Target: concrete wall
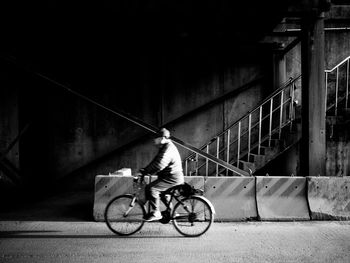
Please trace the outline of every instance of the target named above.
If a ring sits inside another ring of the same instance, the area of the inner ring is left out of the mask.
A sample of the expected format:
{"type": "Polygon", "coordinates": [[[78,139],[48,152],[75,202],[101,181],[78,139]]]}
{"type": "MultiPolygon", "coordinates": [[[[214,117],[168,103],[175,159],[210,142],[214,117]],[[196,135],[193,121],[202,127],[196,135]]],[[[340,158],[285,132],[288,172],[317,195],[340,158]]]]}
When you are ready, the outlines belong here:
{"type": "MultiPolygon", "coordinates": [[[[18,94],[18,90],[15,83],[16,77],[13,71],[12,71],[3,64],[0,64],[0,132],[0,153],[1,159],[3,153],[8,150],[10,145],[15,139],[19,132],[19,124],[18,107],[19,101],[18,94]]],[[[17,142],[6,155],[6,160],[10,162],[15,168],[19,168],[19,145],[17,142]]],[[[3,187],[12,187],[14,182],[0,169],[0,190],[3,187]]]]}
{"type": "MultiPolygon", "coordinates": [[[[155,40],[151,43],[140,46],[134,39],[121,41],[120,46],[112,47],[106,42],[106,50],[101,49],[94,53],[79,47],[74,58],[69,63],[64,62],[65,68],[40,69],[53,72],[54,79],[67,83],[74,89],[100,102],[108,107],[122,109],[155,126],[160,126],[171,122],[170,129],[175,136],[195,146],[199,147],[243,115],[270,93],[272,88],[269,84],[272,72],[271,64],[272,54],[263,50],[256,50],[223,43],[216,44],[179,38],[176,43],[168,40],[163,42],[155,40]],[[243,86],[261,77],[267,77],[268,82],[259,82],[236,95],[227,98],[196,113],[176,121],[180,117],[243,86]],[[75,67],[84,64],[83,68],[75,67]]],[[[1,76],[5,76],[4,84],[0,115],[5,117],[0,119],[1,149],[5,148],[18,132],[18,127],[30,122],[34,124],[29,132],[7,157],[19,166],[18,153],[20,149],[21,166],[27,181],[35,181],[44,183],[62,181],[66,185],[78,187],[93,187],[93,181],[96,174],[105,174],[123,167],[131,167],[134,171],[148,163],[157,151],[151,145],[144,130],[121,119],[56,87],[37,77],[14,68],[16,83],[5,79],[7,66],[1,69],[1,76]],[[17,100],[21,100],[20,107],[16,107],[17,100]]],[[[332,67],[350,52],[349,31],[338,32],[326,31],[326,68],[332,67]]],[[[286,61],[287,78],[300,74],[300,49],[299,44],[287,54],[286,61]]],[[[283,175],[298,170],[298,149],[296,148],[282,158],[287,165],[279,166],[283,175]]],[[[186,157],[187,151],[180,149],[182,157],[186,157]]]]}
{"type": "MultiPolygon", "coordinates": [[[[244,54],[233,49],[227,48],[218,52],[219,47],[211,47],[204,44],[200,49],[191,42],[185,42],[178,46],[171,45],[171,49],[157,51],[158,46],[148,50],[142,50],[135,54],[130,46],[123,55],[119,50],[109,56],[116,61],[116,65],[106,64],[98,68],[79,70],[71,78],[67,78],[70,87],[112,109],[116,108],[132,114],[148,123],[159,127],[167,123],[173,135],[195,146],[199,147],[243,115],[271,92],[265,82],[257,81],[254,85],[233,96],[222,99],[227,93],[231,93],[240,88],[263,77],[269,77],[270,54],[255,50],[246,50],[244,54]],[[215,100],[219,101],[181,119],[186,114],[215,100]]],[[[22,124],[32,123],[31,128],[21,140],[20,146],[21,168],[25,175],[25,180],[33,186],[43,189],[49,188],[59,182],[63,184],[59,187],[92,188],[96,174],[107,174],[123,167],[130,167],[135,171],[144,166],[152,159],[157,150],[152,145],[147,132],[140,128],[40,78],[15,67],[6,65],[14,70],[17,80],[16,89],[12,89],[10,84],[6,83],[13,94],[8,93],[7,105],[2,111],[11,111],[1,123],[4,145],[8,144],[17,132],[17,123],[19,118],[22,124]],[[17,97],[21,100],[20,108],[11,102],[17,97]],[[6,121],[11,123],[11,130],[6,129],[6,121]]],[[[188,152],[180,148],[181,156],[185,158],[188,152]]]]}
{"type": "MultiPolygon", "coordinates": [[[[331,69],[339,63],[345,58],[350,55],[350,30],[349,29],[345,30],[327,30],[325,33],[325,58],[326,56],[325,65],[325,69],[331,69]]],[[[330,12],[326,13],[326,19],[325,28],[349,28],[349,24],[348,19],[350,16],[350,5],[333,5],[330,12]]]]}
{"type": "MultiPolygon", "coordinates": [[[[223,61],[209,50],[202,50],[199,54],[195,49],[182,54],[170,55],[163,59],[164,64],[162,72],[160,93],[155,95],[161,95],[158,102],[159,112],[154,112],[154,116],[160,116],[157,125],[172,122],[183,115],[220,97],[266,74],[263,65],[258,61],[242,62],[228,55],[232,60],[227,68],[222,69],[223,61]]],[[[199,147],[223,130],[223,128],[246,113],[252,105],[256,105],[264,96],[266,92],[261,84],[254,86],[235,97],[230,98],[174,123],[169,128],[173,135],[195,146],[199,147]]],[[[134,171],[146,165],[154,155],[156,150],[151,144],[147,139],[132,145],[105,158],[92,169],[86,169],[83,177],[77,176],[78,185],[82,184],[86,177],[90,182],[96,174],[109,172],[124,167],[131,167],[134,171]]],[[[178,147],[183,158],[187,156],[188,151],[178,147]]],[[[147,85],[152,88],[152,83],[147,85]]],[[[154,94],[154,90],[149,90],[154,94]]]]}

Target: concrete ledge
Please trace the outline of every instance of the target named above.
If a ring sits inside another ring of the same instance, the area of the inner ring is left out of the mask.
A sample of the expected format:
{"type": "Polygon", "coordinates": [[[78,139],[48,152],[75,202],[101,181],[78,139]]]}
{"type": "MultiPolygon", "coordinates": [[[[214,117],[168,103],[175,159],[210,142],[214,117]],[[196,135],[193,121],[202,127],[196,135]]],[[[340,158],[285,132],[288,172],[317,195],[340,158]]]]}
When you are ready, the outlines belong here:
{"type": "Polygon", "coordinates": [[[310,208],[311,218],[314,220],[350,220],[350,177],[308,177],[307,179],[308,187],[307,196],[310,208]]]}
{"type": "Polygon", "coordinates": [[[281,221],[294,220],[310,220],[309,211],[306,196],[306,177],[256,177],[256,194],[258,213],[261,220],[281,221]]]}

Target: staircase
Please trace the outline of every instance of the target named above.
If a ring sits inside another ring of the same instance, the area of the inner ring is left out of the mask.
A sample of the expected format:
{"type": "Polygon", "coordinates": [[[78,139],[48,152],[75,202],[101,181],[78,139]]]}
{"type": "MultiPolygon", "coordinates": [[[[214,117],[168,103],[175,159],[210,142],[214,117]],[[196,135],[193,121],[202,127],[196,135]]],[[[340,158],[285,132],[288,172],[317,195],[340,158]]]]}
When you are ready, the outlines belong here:
{"type": "MultiPolygon", "coordinates": [[[[300,107],[296,94],[300,93],[301,89],[301,75],[296,78],[291,79],[285,84],[274,92],[259,105],[255,108],[204,145],[200,149],[238,168],[248,172],[252,175],[267,164],[296,144],[301,138],[301,122],[300,107]]],[[[345,131],[349,130],[349,117],[350,113],[349,106],[349,65],[350,57],[348,57],[332,69],[325,71],[326,91],[326,96],[327,134],[331,139],[335,131],[345,131]]],[[[185,174],[188,176],[198,175],[207,176],[233,176],[234,174],[230,171],[217,166],[210,165],[205,159],[200,156],[195,154],[191,154],[184,160],[185,174]]]]}

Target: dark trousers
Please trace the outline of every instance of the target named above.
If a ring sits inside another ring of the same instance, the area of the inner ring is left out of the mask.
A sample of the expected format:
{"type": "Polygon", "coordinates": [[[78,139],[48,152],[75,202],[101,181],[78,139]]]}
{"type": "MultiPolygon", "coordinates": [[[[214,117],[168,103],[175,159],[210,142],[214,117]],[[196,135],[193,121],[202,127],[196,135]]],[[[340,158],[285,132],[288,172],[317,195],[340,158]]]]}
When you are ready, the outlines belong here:
{"type": "MultiPolygon", "coordinates": [[[[181,181],[177,182],[161,179],[157,179],[146,186],[146,197],[149,202],[150,206],[150,212],[157,211],[159,211],[160,203],[160,194],[168,189],[172,187],[184,183],[181,181]]],[[[163,202],[167,202],[168,200],[168,196],[166,195],[167,196],[162,196],[162,200],[163,202]]]]}

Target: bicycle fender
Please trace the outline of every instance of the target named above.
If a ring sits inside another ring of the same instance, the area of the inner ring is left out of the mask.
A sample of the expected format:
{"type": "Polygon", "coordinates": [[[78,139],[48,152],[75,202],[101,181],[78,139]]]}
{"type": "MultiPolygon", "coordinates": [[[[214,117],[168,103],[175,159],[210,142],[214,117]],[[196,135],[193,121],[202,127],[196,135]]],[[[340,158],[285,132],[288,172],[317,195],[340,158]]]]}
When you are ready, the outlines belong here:
{"type": "Polygon", "coordinates": [[[123,196],[133,197],[133,194],[122,194],[124,195],[120,195],[123,196]]]}
{"type": "Polygon", "coordinates": [[[215,209],[213,205],[206,197],[202,196],[194,195],[198,198],[201,199],[207,203],[208,203],[208,204],[210,208],[212,213],[215,214],[216,214],[215,209]]]}

